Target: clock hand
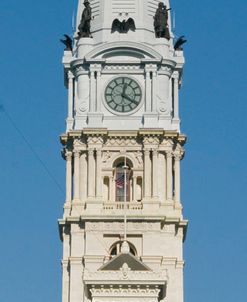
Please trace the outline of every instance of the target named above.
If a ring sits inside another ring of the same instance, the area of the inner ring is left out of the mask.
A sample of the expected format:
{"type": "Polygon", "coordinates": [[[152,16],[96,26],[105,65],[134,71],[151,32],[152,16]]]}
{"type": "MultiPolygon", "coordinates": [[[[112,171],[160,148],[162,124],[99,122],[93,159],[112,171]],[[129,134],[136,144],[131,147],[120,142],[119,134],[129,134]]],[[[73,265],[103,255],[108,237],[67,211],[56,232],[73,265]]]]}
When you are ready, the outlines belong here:
{"type": "Polygon", "coordinates": [[[123,87],[123,94],[125,95],[126,90],[128,85],[125,83],[123,87]]]}
{"type": "Polygon", "coordinates": [[[136,104],[136,105],[140,104],[138,102],[132,99],[127,95],[123,95],[123,99],[124,98],[128,100],[132,103],[136,104]]]}

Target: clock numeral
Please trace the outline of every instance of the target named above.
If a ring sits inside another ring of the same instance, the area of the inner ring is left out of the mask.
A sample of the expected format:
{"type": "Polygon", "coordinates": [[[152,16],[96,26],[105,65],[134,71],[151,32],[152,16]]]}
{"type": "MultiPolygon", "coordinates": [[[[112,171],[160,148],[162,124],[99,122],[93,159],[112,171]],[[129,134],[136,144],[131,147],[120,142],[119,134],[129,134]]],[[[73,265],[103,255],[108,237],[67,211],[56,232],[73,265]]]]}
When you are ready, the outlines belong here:
{"type": "Polygon", "coordinates": [[[130,85],[133,89],[138,88],[137,84],[136,83],[132,81],[130,84],[130,85]]]}

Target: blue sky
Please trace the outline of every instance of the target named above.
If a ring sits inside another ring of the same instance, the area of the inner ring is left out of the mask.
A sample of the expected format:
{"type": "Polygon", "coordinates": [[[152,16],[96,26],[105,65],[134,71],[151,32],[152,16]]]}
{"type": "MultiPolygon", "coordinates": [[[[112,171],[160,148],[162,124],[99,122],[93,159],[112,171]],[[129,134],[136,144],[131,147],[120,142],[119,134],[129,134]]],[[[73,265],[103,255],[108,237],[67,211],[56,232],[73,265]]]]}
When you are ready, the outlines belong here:
{"type": "MultiPolygon", "coordinates": [[[[188,135],[187,152],[182,167],[182,193],[185,217],[190,220],[185,249],[186,268],[185,273],[185,301],[196,302],[245,300],[246,296],[247,246],[247,230],[246,213],[247,209],[246,156],[246,121],[247,103],[245,90],[247,64],[246,21],[247,1],[211,0],[202,2],[197,0],[185,1],[172,0],[171,4],[176,13],[176,35],[185,34],[189,42],[185,47],[186,63],[181,100],[182,130],[188,135]]],[[[71,17],[77,1],[54,0],[32,1],[0,0],[0,34],[1,38],[0,57],[0,106],[6,110],[9,116],[0,109],[0,125],[1,133],[0,156],[1,160],[0,177],[1,196],[0,301],[61,301],[61,272],[60,268],[61,248],[56,221],[62,214],[64,195],[60,188],[64,187],[65,166],[60,154],[59,136],[65,129],[64,121],[67,111],[67,96],[63,84],[63,71],[61,60],[63,48],[59,41],[62,34],[71,32],[71,17]],[[59,186],[54,183],[14,126],[22,133],[54,176],[59,186]]]]}

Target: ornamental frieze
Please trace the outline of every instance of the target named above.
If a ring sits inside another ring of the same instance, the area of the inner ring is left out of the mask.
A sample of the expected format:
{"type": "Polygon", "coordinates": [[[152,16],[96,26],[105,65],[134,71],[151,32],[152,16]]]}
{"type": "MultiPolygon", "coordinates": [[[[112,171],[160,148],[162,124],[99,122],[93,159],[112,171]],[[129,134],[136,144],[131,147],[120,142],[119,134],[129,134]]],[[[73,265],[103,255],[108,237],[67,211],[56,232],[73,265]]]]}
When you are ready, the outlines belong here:
{"type": "MultiPolygon", "coordinates": [[[[124,264],[122,268],[118,271],[101,271],[91,272],[86,269],[84,271],[84,280],[89,281],[89,280],[98,281],[103,281],[114,280],[118,281],[123,280],[142,281],[140,280],[146,281],[150,280],[154,281],[166,281],[168,277],[167,276],[167,270],[151,271],[132,271],[124,264]]],[[[101,289],[95,289],[95,293],[106,293],[110,294],[119,295],[129,293],[133,290],[131,288],[125,289],[121,288],[117,289],[112,289],[113,292],[109,292],[111,289],[107,289],[102,287],[101,289]]],[[[151,285],[150,288],[142,288],[141,291],[144,294],[154,294],[159,293],[159,289],[155,288],[151,288],[151,285]]],[[[140,292],[135,290],[132,294],[140,295],[140,292]]]]}
{"type": "Polygon", "coordinates": [[[137,141],[135,140],[137,139],[131,138],[109,138],[106,142],[105,146],[113,146],[111,147],[116,146],[116,147],[120,146],[137,146],[139,145],[137,141]]]}
{"type": "MultiPolygon", "coordinates": [[[[115,230],[116,232],[120,232],[124,230],[124,223],[120,222],[107,223],[101,222],[87,222],[86,225],[86,230],[89,231],[102,231],[102,230],[106,231],[110,231],[115,230]]],[[[129,222],[128,221],[127,226],[128,231],[139,231],[137,230],[144,231],[159,231],[161,227],[159,222],[129,222]]]]}

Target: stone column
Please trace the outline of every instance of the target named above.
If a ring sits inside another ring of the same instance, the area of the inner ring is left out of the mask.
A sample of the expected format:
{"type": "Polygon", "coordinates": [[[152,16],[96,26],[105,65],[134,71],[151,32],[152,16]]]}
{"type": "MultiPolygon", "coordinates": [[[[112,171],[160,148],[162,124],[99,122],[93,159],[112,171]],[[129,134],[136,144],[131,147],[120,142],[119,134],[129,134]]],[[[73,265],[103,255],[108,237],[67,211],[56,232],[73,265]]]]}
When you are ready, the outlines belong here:
{"type": "Polygon", "coordinates": [[[132,193],[133,191],[132,201],[135,202],[137,201],[137,194],[136,190],[137,186],[137,176],[133,176],[133,184],[132,193]]]}
{"type": "Polygon", "coordinates": [[[146,94],[145,99],[146,97],[145,104],[145,111],[147,112],[151,112],[152,102],[152,96],[151,81],[149,68],[148,70],[147,68],[145,74],[146,78],[146,82],[145,80],[146,86],[146,90],[145,88],[146,94]]]}
{"type": "Polygon", "coordinates": [[[63,285],[62,288],[62,302],[69,302],[69,285],[70,281],[69,274],[69,261],[71,249],[70,242],[70,226],[66,225],[68,226],[63,227],[63,251],[62,270],[63,275],[62,280],[63,285]]]}
{"type": "Polygon", "coordinates": [[[153,192],[152,190],[153,195],[152,193],[153,198],[157,198],[158,196],[158,189],[157,191],[158,185],[158,175],[157,171],[158,167],[157,168],[158,160],[158,152],[157,150],[153,150],[152,155],[153,160],[152,173],[152,184],[153,192]]]}
{"type": "Polygon", "coordinates": [[[181,196],[180,191],[180,162],[181,158],[180,154],[175,154],[175,181],[174,179],[175,183],[175,202],[179,203],[180,201],[180,197],[181,199],[180,194],[181,196]]]}
{"type": "Polygon", "coordinates": [[[98,70],[97,73],[96,91],[97,96],[96,101],[96,110],[97,112],[101,112],[101,94],[102,92],[99,86],[99,85],[101,81],[101,71],[98,70]]]}
{"type": "Polygon", "coordinates": [[[67,260],[62,260],[62,293],[62,302],[69,302],[69,282],[70,284],[69,275],[69,261],[67,260]]]}
{"type": "Polygon", "coordinates": [[[71,203],[72,199],[72,152],[66,152],[66,203],[71,203]]]}
{"type": "Polygon", "coordinates": [[[73,199],[78,201],[80,197],[80,151],[76,150],[74,152],[74,197],[73,199]]]}
{"type": "Polygon", "coordinates": [[[173,194],[173,170],[172,172],[173,167],[172,163],[173,159],[173,156],[172,151],[168,151],[166,152],[167,166],[166,164],[167,168],[167,200],[170,201],[172,200],[173,194]]]}
{"type": "Polygon", "coordinates": [[[115,201],[114,194],[114,189],[115,191],[114,185],[114,181],[113,176],[110,176],[109,179],[109,200],[110,202],[114,202],[115,201]]]}
{"type": "Polygon", "coordinates": [[[94,151],[93,149],[89,149],[88,152],[88,180],[87,178],[88,186],[88,197],[91,198],[95,196],[95,170],[94,155],[94,151]]]}
{"type": "Polygon", "coordinates": [[[83,268],[82,259],[81,257],[71,257],[70,262],[70,298],[69,302],[74,302],[83,301],[84,291],[84,284],[81,280],[83,272],[83,268]]]}
{"type": "Polygon", "coordinates": [[[87,165],[86,154],[87,153],[83,152],[80,157],[80,200],[82,201],[86,199],[87,197],[87,165]]]}
{"type": "Polygon", "coordinates": [[[95,72],[94,68],[91,67],[90,70],[90,88],[91,86],[90,93],[90,112],[95,112],[96,110],[96,83],[95,72]]]}
{"type": "Polygon", "coordinates": [[[68,75],[68,119],[73,119],[73,99],[74,89],[73,85],[74,77],[73,75],[69,70],[68,75]]]}
{"type": "Polygon", "coordinates": [[[150,154],[150,150],[146,150],[148,149],[144,150],[144,192],[145,198],[150,198],[151,196],[151,165],[150,154]]]}
{"type": "Polygon", "coordinates": [[[96,194],[97,198],[101,198],[102,196],[102,151],[98,149],[96,152],[96,194]]]}
{"type": "Polygon", "coordinates": [[[174,81],[173,90],[173,95],[174,101],[173,99],[174,105],[174,109],[173,107],[174,113],[174,117],[175,119],[179,119],[179,77],[178,79],[179,75],[178,73],[175,73],[175,76],[173,80],[174,81]]]}
{"type": "Polygon", "coordinates": [[[155,71],[157,70],[153,71],[152,84],[152,110],[155,114],[157,111],[157,101],[156,97],[157,91],[157,71],[155,71]]]}

